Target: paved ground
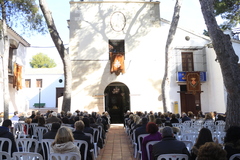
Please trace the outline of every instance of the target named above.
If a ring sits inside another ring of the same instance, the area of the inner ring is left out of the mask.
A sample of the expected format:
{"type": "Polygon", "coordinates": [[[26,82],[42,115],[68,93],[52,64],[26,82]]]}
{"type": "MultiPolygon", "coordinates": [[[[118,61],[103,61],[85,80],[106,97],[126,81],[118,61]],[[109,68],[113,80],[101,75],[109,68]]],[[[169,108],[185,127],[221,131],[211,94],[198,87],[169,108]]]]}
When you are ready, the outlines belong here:
{"type": "Polygon", "coordinates": [[[123,127],[123,124],[111,124],[111,126],[107,134],[106,143],[103,149],[101,149],[100,156],[99,154],[97,160],[136,160],[133,156],[133,148],[130,142],[130,140],[125,131],[123,127]]]}

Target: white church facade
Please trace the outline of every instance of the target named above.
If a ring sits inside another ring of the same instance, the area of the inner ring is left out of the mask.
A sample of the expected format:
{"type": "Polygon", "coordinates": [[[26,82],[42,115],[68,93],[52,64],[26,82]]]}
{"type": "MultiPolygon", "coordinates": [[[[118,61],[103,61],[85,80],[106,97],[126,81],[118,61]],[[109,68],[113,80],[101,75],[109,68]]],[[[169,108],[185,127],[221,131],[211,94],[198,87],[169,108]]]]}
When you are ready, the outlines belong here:
{"type": "MultiPolygon", "coordinates": [[[[162,94],[161,85],[164,74],[165,66],[165,47],[170,25],[170,22],[161,18],[159,6],[160,2],[132,1],[79,1],[77,2],[70,2],[70,33],[69,52],[71,57],[73,78],[71,110],[83,110],[101,112],[108,111],[112,117],[120,118],[126,110],[136,111],[146,111],[163,112],[162,94]]],[[[178,113],[192,111],[195,113],[200,110],[206,112],[217,111],[223,113],[226,111],[226,95],[224,87],[220,68],[216,58],[215,52],[211,46],[211,40],[207,37],[182,28],[178,27],[169,56],[168,77],[166,84],[166,97],[167,111],[178,113]],[[198,81],[196,84],[191,82],[192,78],[198,81]]],[[[233,41],[233,43],[236,53],[240,53],[240,45],[239,41],[233,41]]]]}

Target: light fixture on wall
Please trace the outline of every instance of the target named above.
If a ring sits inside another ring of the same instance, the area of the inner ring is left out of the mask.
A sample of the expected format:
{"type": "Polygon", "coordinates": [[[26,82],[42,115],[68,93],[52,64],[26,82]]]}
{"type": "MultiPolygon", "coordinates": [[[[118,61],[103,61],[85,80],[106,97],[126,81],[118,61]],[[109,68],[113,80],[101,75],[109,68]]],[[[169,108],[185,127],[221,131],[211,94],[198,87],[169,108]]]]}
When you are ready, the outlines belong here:
{"type": "Polygon", "coordinates": [[[113,95],[114,94],[118,94],[120,90],[117,86],[112,90],[113,95]]]}

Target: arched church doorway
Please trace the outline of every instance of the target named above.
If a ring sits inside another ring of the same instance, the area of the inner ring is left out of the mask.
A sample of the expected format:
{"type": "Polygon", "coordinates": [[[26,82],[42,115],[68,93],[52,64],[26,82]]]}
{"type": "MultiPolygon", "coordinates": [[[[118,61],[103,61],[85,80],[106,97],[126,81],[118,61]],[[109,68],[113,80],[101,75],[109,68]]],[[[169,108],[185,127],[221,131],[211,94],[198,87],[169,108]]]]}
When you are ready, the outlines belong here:
{"type": "Polygon", "coordinates": [[[110,115],[111,119],[111,123],[123,123],[124,117],[124,113],[128,110],[130,110],[130,98],[129,94],[130,94],[128,87],[124,84],[122,83],[118,83],[114,82],[116,83],[112,83],[107,86],[104,92],[105,98],[105,111],[107,111],[110,115]]]}

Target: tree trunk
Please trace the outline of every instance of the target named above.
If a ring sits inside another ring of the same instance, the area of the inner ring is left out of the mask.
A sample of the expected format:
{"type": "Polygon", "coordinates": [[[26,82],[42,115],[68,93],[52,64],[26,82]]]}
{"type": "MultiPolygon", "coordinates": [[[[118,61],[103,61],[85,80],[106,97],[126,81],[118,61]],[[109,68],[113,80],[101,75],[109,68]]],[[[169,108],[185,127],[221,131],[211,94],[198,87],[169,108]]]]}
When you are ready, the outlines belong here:
{"type": "Polygon", "coordinates": [[[163,106],[164,112],[167,112],[166,98],[165,94],[166,82],[168,78],[168,70],[169,66],[168,65],[168,61],[170,60],[169,55],[171,52],[172,48],[170,48],[175,35],[179,20],[180,16],[181,15],[179,15],[182,2],[182,0],[176,0],[176,2],[172,19],[171,25],[169,31],[167,40],[165,48],[165,71],[162,83],[162,96],[163,106]]]}
{"type": "Polygon", "coordinates": [[[8,70],[8,66],[9,52],[9,44],[7,31],[6,16],[6,9],[4,3],[4,1],[1,2],[2,14],[2,23],[3,37],[4,47],[3,62],[2,61],[3,67],[3,92],[4,110],[4,120],[9,118],[9,103],[10,99],[9,90],[8,70]]]}
{"type": "Polygon", "coordinates": [[[230,126],[235,125],[240,126],[240,115],[239,117],[240,109],[240,84],[239,86],[240,78],[240,70],[238,64],[239,57],[236,55],[232,45],[231,40],[229,35],[225,35],[219,27],[215,18],[214,11],[214,5],[213,7],[214,0],[199,0],[201,5],[202,12],[209,34],[210,37],[212,41],[213,47],[216,53],[218,62],[219,62],[220,66],[222,72],[223,80],[227,93],[227,99],[226,126],[226,130],[230,126]]]}
{"type": "Polygon", "coordinates": [[[70,111],[71,101],[71,89],[72,81],[71,62],[70,57],[68,53],[67,49],[65,49],[63,42],[60,37],[53,20],[50,10],[49,10],[45,0],[39,0],[39,3],[44,16],[50,33],[52,39],[58,51],[63,62],[64,72],[65,81],[64,86],[64,92],[63,99],[62,110],[66,112],[69,111],[70,111]]]}

